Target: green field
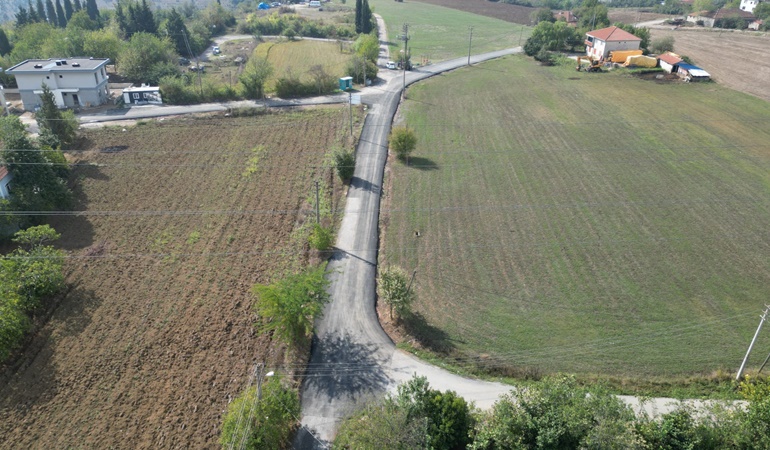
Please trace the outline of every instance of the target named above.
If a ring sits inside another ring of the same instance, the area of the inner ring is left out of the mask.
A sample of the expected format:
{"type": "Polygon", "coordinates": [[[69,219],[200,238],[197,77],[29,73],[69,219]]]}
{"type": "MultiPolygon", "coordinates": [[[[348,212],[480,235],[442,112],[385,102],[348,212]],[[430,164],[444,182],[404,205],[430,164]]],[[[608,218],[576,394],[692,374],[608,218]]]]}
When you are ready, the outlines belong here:
{"type": "Polygon", "coordinates": [[[352,55],[341,51],[339,43],[307,40],[291,41],[271,42],[260,44],[257,48],[257,54],[267,58],[274,68],[273,78],[268,83],[268,89],[272,89],[273,84],[277,78],[285,76],[290,72],[303,78],[315,66],[321,65],[326,72],[336,77],[344,76],[346,66],[352,55]]]}
{"type": "MultiPolygon", "coordinates": [[[[392,185],[383,213],[383,262],[417,270],[418,311],[425,320],[418,336],[426,348],[507,373],[543,373],[559,371],[637,379],[678,379],[737,368],[758,323],[770,284],[770,104],[713,84],[658,83],[619,73],[590,74],[574,72],[573,64],[545,68],[523,57],[512,57],[457,71],[410,87],[403,115],[420,139],[409,166],[393,162],[389,181],[392,185]]],[[[751,363],[756,368],[770,349],[770,333],[762,334],[751,363]]]]}
{"type": "Polygon", "coordinates": [[[530,28],[492,18],[418,2],[395,2],[391,0],[376,0],[370,2],[375,12],[382,16],[388,29],[388,40],[395,45],[390,48],[392,57],[403,47],[403,41],[399,41],[398,36],[402,34],[403,23],[409,24],[410,45],[413,62],[418,63],[425,58],[433,62],[450,59],[468,54],[469,34],[469,26],[473,27],[472,53],[476,54],[518,46],[524,42],[529,35],[530,28]]]}

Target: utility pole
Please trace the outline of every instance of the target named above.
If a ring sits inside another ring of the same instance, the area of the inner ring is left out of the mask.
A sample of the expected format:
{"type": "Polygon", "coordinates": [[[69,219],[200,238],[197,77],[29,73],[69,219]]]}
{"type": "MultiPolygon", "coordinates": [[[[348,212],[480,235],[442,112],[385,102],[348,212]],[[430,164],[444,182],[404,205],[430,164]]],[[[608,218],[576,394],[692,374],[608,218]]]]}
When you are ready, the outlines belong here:
{"type": "Polygon", "coordinates": [[[203,96],[201,73],[198,55],[193,55],[188,39],[187,35],[182,29],[182,34],[187,48],[189,53],[192,58],[195,58],[196,64],[196,71],[198,78],[200,95],[203,96]]]}
{"type": "Polygon", "coordinates": [[[520,33],[519,42],[519,46],[521,46],[521,43],[523,35],[524,26],[522,25],[520,25],[520,33]]]}
{"type": "Polygon", "coordinates": [[[750,354],[759,334],[764,323],[767,319],[768,314],[770,311],[770,305],[765,305],[766,309],[764,310],[763,315],[759,318],[761,319],[756,331],[749,346],[746,354],[736,376],[736,381],[740,381],[741,378],[750,354]]]}
{"type": "Polygon", "coordinates": [[[351,140],[353,137],[353,133],[352,114],[352,93],[353,92],[349,91],[349,116],[350,130],[351,140]]]}
{"type": "Polygon", "coordinates": [[[471,52],[472,40],[473,30],[473,26],[470,26],[469,29],[469,41],[468,60],[467,65],[469,66],[471,63],[471,52]]]}
{"type": "Polygon", "coordinates": [[[320,224],[320,211],[319,190],[319,181],[316,180],[315,183],[316,204],[316,220],[317,224],[320,224]]]}
{"type": "Polygon", "coordinates": [[[406,99],[405,84],[406,78],[407,62],[409,58],[408,47],[409,36],[408,31],[408,24],[404,22],[403,27],[404,53],[402,60],[403,77],[403,81],[402,94],[404,99],[406,99]]]}
{"type": "Polygon", "coordinates": [[[407,293],[406,291],[407,297],[410,292],[412,284],[415,278],[417,270],[416,269],[414,270],[407,288],[407,293]]]}

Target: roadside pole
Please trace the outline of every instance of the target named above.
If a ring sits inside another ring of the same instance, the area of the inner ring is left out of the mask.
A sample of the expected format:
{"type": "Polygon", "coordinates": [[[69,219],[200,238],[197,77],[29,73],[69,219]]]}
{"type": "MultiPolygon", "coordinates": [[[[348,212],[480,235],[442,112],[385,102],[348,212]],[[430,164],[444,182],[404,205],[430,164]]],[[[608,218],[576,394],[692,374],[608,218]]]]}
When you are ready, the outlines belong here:
{"type": "Polygon", "coordinates": [[[469,41],[468,60],[467,65],[470,66],[471,62],[471,54],[472,42],[473,30],[473,26],[470,26],[469,29],[469,41]]]}
{"type": "Polygon", "coordinates": [[[768,313],[770,310],[770,305],[766,305],[766,308],[763,314],[760,318],[760,322],[749,346],[746,354],[736,376],[736,381],[740,381],[750,354],[764,323],[767,319],[768,313]]]}

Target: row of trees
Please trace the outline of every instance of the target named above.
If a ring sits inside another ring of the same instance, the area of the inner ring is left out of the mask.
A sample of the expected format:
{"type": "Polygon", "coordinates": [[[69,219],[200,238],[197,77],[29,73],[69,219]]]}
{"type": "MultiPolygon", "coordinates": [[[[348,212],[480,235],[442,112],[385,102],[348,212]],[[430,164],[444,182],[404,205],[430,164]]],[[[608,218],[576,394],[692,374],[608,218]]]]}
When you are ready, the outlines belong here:
{"type": "Polygon", "coordinates": [[[84,0],[84,4],[79,0],[56,0],[55,5],[52,0],[46,0],[45,7],[42,0],[37,0],[36,7],[32,5],[31,0],[28,4],[28,8],[20,7],[15,16],[17,28],[32,23],[48,23],[56,27],[65,28],[74,15],[82,11],[93,21],[99,22],[100,18],[100,14],[95,0],[84,0]]]}
{"type": "Polygon", "coordinates": [[[685,405],[657,419],[645,416],[637,417],[627,405],[601,387],[580,386],[571,376],[556,376],[512,391],[497,402],[491,411],[483,412],[474,409],[452,391],[442,392],[431,388],[425,379],[417,377],[398,388],[397,394],[368,405],[342,425],[334,443],[334,448],[343,449],[370,448],[413,449],[417,448],[490,450],[495,449],[671,449],[770,449],[770,385],[767,381],[742,383],[741,392],[750,403],[745,409],[717,407],[705,412],[697,412],[685,405]]]}

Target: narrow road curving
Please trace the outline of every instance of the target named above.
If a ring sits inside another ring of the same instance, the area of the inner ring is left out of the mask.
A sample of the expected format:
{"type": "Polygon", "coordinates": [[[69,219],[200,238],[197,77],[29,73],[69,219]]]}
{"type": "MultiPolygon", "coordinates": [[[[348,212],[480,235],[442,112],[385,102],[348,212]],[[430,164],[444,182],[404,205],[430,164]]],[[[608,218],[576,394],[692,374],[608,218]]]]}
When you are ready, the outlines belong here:
{"type": "MultiPolygon", "coordinates": [[[[433,387],[443,390],[451,389],[466,398],[473,399],[479,407],[490,407],[501,394],[509,391],[511,386],[464,378],[420,361],[416,358],[397,349],[381,327],[375,309],[375,287],[380,199],[391,124],[398,106],[403,86],[467,64],[468,59],[464,57],[421,68],[415,71],[395,76],[375,94],[364,94],[363,101],[372,107],[364,125],[357,150],[358,158],[348,194],[345,212],[338,235],[335,252],[328,268],[332,301],[327,306],[321,319],[317,321],[312,351],[302,390],[302,427],[295,441],[295,449],[327,449],[340,423],[367,400],[381,396],[415,374],[426,376],[433,387]]],[[[470,61],[475,63],[519,52],[517,48],[473,56],[470,61]]],[[[381,43],[387,41],[387,37],[381,35],[381,43]]]]}

